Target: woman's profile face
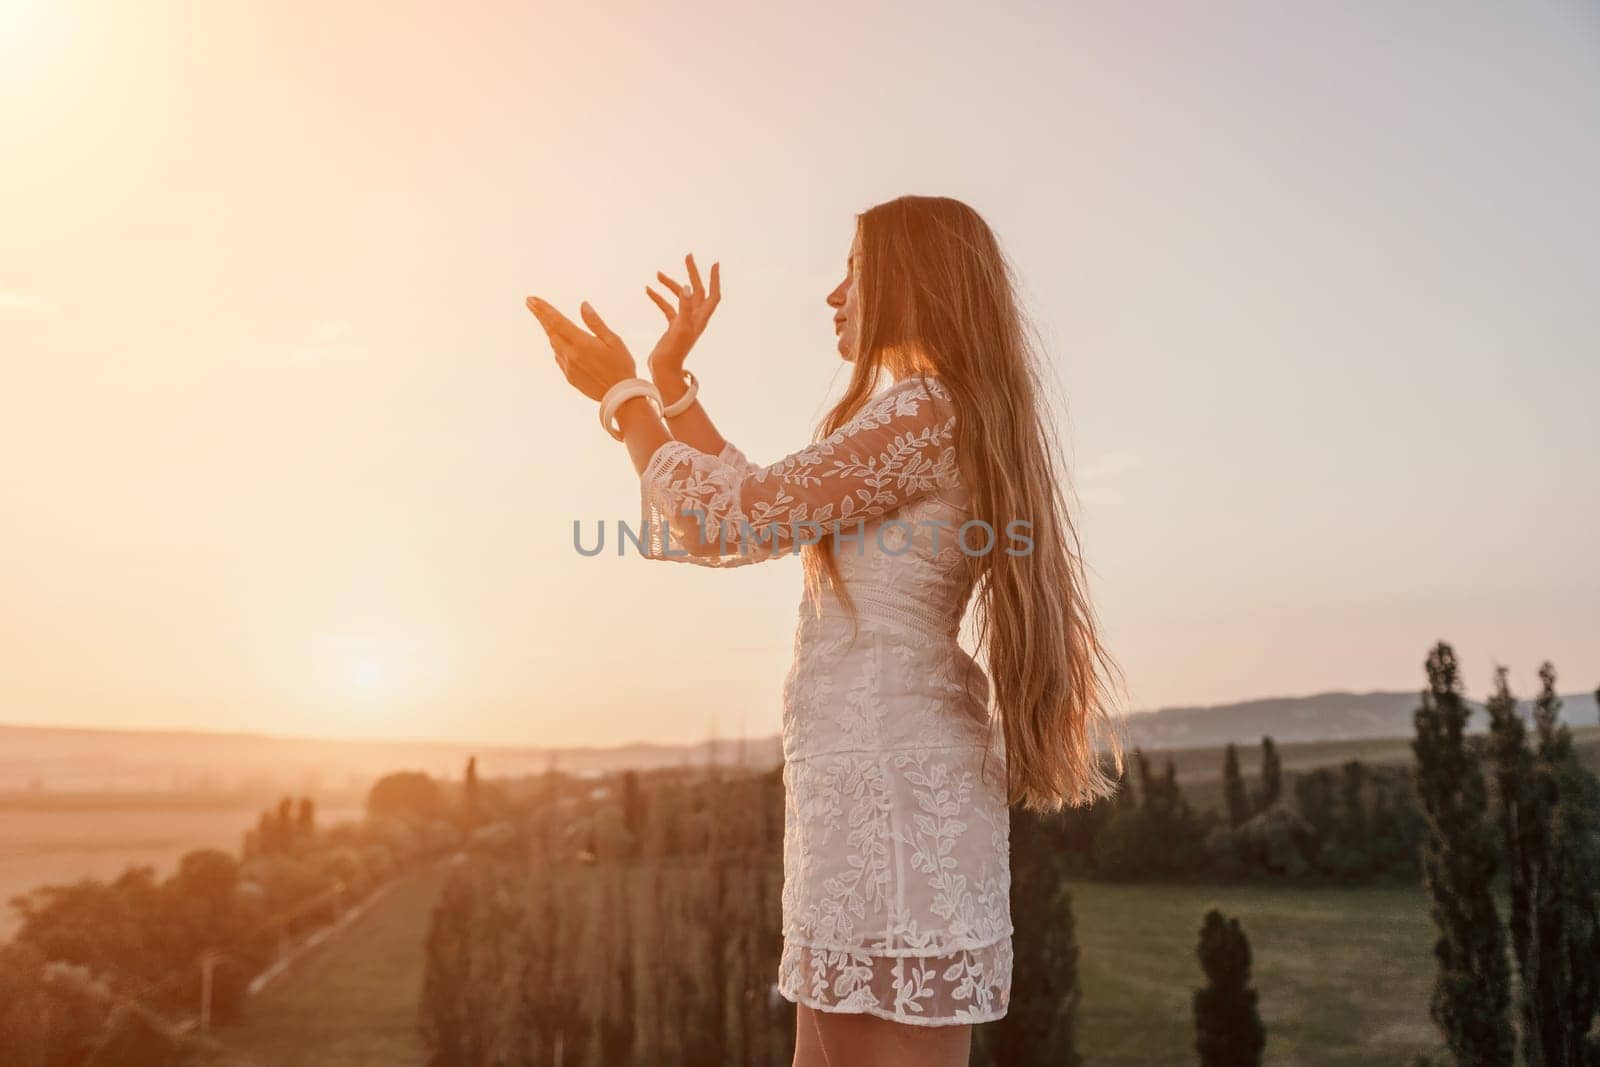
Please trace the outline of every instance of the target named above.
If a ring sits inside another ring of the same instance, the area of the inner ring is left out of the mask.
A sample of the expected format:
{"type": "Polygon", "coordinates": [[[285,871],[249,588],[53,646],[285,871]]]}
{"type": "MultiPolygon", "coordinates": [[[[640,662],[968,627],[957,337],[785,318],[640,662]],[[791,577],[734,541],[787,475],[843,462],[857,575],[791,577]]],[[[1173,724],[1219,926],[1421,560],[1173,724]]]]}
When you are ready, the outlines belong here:
{"type": "Polygon", "coordinates": [[[858,229],[848,255],[845,279],[827,296],[827,303],[835,309],[834,320],[839,354],[847,361],[854,362],[859,326],[858,305],[855,281],[860,255],[860,237],[858,229]]]}

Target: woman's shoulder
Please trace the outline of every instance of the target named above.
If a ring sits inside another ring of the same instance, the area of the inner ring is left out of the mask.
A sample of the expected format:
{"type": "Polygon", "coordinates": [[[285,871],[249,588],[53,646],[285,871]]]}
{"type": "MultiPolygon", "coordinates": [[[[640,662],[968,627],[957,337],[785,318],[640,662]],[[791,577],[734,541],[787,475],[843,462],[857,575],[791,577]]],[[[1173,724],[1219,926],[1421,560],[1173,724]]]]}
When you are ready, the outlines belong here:
{"type": "Polygon", "coordinates": [[[929,400],[944,404],[952,403],[952,393],[936,373],[922,373],[910,375],[893,381],[877,395],[875,402],[881,404],[903,406],[929,400]]]}
{"type": "Polygon", "coordinates": [[[881,433],[884,429],[912,425],[936,425],[947,430],[954,425],[954,409],[948,389],[932,375],[916,375],[895,380],[872,395],[848,421],[820,443],[835,445],[851,436],[870,431],[881,433]]]}

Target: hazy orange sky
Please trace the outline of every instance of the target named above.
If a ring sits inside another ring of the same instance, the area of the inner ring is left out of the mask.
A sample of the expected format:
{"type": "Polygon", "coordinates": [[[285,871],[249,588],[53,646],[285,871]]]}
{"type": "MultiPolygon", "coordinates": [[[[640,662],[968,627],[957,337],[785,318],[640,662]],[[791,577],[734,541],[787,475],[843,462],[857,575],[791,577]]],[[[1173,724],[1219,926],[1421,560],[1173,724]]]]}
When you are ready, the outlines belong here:
{"type": "Polygon", "coordinates": [[[586,297],[644,354],[660,328],[641,287],[688,251],[723,262],[725,301],[692,363],[718,426],[758,462],[800,447],[845,380],[823,298],[840,277],[855,212],[902,192],[958,195],[989,217],[1015,261],[1062,384],[1093,589],[1137,708],[1345,688],[1418,688],[1429,643],[1453,640],[1479,696],[1502,661],[1525,693],[1541,658],[1554,659],[1569,691],[1600,684],[1600,360],[1600,15],[1587,3],[1427,3],[635,5],[0,2],[0,721],[572,743],[774,732],[801,579],[795,559],[724,571],[573,552],[572,520],[638,519],[637,481],[626,455],[561,379],[522,299],[535,291],[570,311],[586,297]]]}

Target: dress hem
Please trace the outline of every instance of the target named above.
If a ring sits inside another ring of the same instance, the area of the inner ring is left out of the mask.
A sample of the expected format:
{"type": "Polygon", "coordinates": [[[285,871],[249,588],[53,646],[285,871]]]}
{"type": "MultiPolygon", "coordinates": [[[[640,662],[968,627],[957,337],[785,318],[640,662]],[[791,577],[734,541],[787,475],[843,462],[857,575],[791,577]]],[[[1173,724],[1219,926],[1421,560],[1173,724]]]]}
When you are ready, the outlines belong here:
{"type": "Polygon", "coordinates": [[[1003,1007],[996,1011],[980,1015],[964,1016],[943,1016],[933,1017],[898,1014],[875,1005],[852,1008],[823,1004],[806,995],[785,989],[780,982],[777,988],[781,996],[793,1003],[805,1005],[813,1010],[842,1015],[869,1015],[889,1021],[930,1028],[935,1027],[963,1025],[977,1025],[1000,1020],[1006,1016],[1009,1007],[1003,1007]]]}

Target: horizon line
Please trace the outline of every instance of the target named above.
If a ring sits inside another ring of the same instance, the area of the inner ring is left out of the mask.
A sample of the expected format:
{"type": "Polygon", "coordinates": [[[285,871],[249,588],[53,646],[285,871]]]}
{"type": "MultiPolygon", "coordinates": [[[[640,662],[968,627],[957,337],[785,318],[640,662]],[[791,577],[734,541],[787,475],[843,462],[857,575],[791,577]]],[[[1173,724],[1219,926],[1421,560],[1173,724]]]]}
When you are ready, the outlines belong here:
{"type": "MultiPolygon", "coordinates": [[[[51,730],[62,732],[137,734],[218,738],[222,737],[287,742],[313,742],[347,744],[387,744],[411,746],[425,745],[506,750],[524,750],[544,753],[587,749],[610,750],[629,748],[684,748],[710,744],[777,738],[777,732],[754,736],[746,734],[716,734],[694,741],[663,741],[641,740],[549,745],[532,741],[403,736],[320,735],[241,730],[213,730],[190,726],[121,726],[0,720],[0,729],[51,730]]],[[[1127,712],[1126,719],[1168,712],[1192,712],[1284,700],[1299,701],[1331,696],[1360,697],[1414,695],[1420,697],[1421,690],[1381,689],[1360,690],[1334,689],[1297,694],[1279,694],[1203,704],[1178,704],[1127,712]]],[[[1558,696],[1588,698],[1593,692],[1579,691],[1558,696]]],[[[1469,698],[1469,703],[1482,704],[1469,698]]]]}

